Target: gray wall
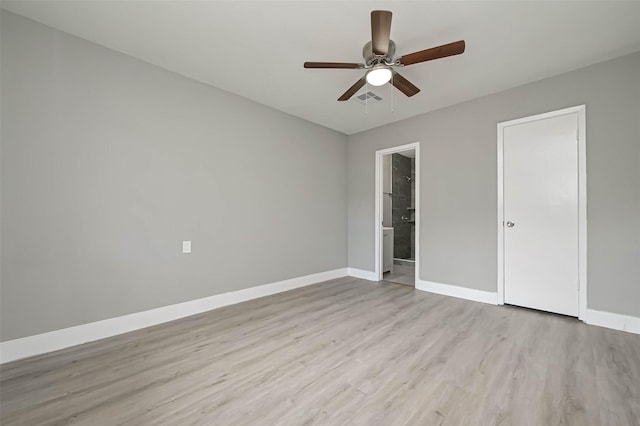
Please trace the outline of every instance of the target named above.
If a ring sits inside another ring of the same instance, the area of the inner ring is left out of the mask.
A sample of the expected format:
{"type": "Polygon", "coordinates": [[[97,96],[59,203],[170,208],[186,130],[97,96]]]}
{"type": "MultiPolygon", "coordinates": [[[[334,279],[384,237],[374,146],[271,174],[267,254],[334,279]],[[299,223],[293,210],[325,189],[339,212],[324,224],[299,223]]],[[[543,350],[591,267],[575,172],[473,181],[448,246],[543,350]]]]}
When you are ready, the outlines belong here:
{"type": "Polygon", "coordinates": [[[488,291],[497,291],[497,193],[496,125],[500,122],[581,104],[587,106],[588,254],[588,308],[640,316],[640,52],[599,64],[350,136],[348,146],[349,267],[374,270],[374,163],[376,150],[421,141],[421,194],[420,279],[488,291]]]}
{"type": "Polygon", "coordinates": [[[1,337],[3,341],[235,290],[346,266],[346,136],[285,114],[3,11],[1,26],[2,51],[1,276],[1,337]],[[193,240],[193,254],[181,255],[181,240],[193,240]]]}

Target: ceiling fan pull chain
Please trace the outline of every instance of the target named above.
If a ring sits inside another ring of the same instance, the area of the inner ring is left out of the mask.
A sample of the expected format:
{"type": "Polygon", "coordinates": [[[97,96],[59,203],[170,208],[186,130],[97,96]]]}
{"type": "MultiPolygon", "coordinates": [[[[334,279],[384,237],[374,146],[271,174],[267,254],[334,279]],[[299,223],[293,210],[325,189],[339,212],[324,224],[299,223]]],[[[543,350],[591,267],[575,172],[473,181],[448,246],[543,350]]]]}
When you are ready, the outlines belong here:
{"type": "Polygon", "coordinates": [[[368,93],[369,91],[368,86],[368,82],[366,82],[365,85],[365,115],[368,115],[368,93]]]}
{"type": "Polygon", "coordinates": [[[391,112],[394,113],[394,83],[393,85],[394,80],[394,76],[393,73],[391,79],[391,83],[389,86],[390,90],[391,104],[391,112]]]}

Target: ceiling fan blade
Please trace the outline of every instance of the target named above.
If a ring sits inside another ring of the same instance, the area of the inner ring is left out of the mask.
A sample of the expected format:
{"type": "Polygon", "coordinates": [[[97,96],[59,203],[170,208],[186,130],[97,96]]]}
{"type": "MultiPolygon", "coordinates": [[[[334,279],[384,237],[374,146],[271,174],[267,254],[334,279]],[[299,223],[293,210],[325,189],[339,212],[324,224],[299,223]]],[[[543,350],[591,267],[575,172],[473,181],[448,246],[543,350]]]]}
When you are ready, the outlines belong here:
{"type": "Polygon", "coordinates": [[[366,79],[367,78],[363,77],[359,80],[346,91],[343,95],[338,98],[338,101],[346,101],[350,99],[358,90],[364,86],[366,82],[366,79]]]}
{"type": "Polygon", "coordinates": [[[396,61],[403,65],[409,65],[446,57],[460,54],[465,51],[465,43],[464,39],[459,41],[455,42],[424,50],[406,55],[401,57],[396,61]]]}
{"type": "Polygon", "coordinates": [[[389,46],[392,12],[381,10],[375,10],[371,12],[372,49],[373,53],[376,55],[386,55],[388,52],[389,46]]]}
{"type": "Polygon", "coordinates": [[[410,97],[420,92],[420,89],[414,85],[400,74],[396,72],[394,72],[392,77],[391,82],[394,86],[404,94],[409,97],[410,97]]]}
{"type": "Polygon", "coordinates": [[[364,64],[358,63],[353,63],[331,62],[304,62],[304,68],[309,68],[332,69],[357,69],[364,68],[364,64]]]}

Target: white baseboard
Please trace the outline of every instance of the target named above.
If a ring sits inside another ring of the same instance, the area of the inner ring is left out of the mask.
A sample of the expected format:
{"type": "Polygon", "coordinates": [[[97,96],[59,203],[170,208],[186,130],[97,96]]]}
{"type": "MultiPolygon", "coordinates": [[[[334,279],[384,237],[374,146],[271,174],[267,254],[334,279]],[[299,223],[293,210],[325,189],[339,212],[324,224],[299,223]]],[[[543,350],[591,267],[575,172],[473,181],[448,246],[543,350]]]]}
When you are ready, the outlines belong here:
{"type": "Polygon", "coordinates": [[[28,357],[58,350],[136,330],[234,304],[341,277],[347,276],[347,267],[309,275],[212,296],[117,317],[8,341],[0,342],[0,364],[28,357]]]}
{"type": "Polygon", "coordinates": [[[363,279],[371,281],[378,281],[378,278],[375,273],[376,272],[364,270],[349,267],[348,269],[347,267],[347,275],[353,277],[361,279],[363,279]]]}
{"type": "Polygon", "coordinates": [[[433,293],[465,299],[490,304],[497,305],[497,292],[490,292],[467,288],[454,285],[431,282],[429,281],[419,280],[416,284],[416,289],[433,293]]]}
{"type": "Polygon", "coordinates": [[[632,316],[590,309],[587,309],[586,314],[586,322],[587,324],[599,326],[631,333],[640,334],[640,317],[636,317],[632,316]]]}

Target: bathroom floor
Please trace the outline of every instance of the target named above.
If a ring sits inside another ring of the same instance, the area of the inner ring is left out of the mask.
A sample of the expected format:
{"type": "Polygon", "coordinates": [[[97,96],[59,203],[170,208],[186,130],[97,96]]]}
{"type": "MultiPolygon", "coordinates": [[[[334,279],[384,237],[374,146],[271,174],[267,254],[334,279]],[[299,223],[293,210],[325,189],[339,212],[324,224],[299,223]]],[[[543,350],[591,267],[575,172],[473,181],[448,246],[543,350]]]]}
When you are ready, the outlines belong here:
{"type": "Polygon", "coordinates": [[[393,272],[388,272],[384,273],[383,278],[384,281],[400,284],[411,286],[415,286],[415,267],[411,266],[396,265],[393,266],[393,272]]]}

